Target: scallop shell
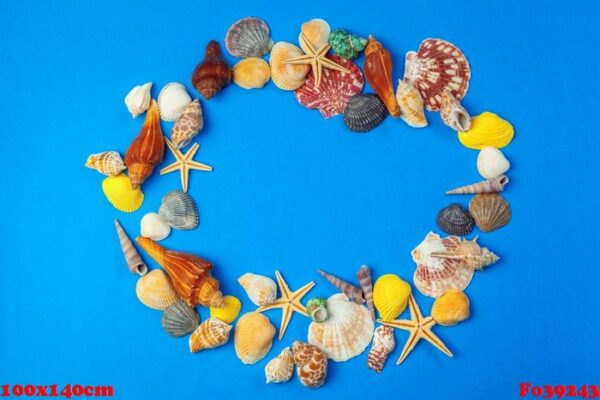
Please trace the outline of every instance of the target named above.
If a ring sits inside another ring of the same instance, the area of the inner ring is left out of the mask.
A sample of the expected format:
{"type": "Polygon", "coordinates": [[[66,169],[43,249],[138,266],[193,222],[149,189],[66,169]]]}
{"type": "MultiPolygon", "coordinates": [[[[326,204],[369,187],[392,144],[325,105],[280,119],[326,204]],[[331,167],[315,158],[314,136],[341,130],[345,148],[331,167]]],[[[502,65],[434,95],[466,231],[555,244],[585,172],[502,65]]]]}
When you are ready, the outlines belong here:
{"type": "Polygon", "coordinates": [[[279,355],[268,362],[265,367],[266,383],[280,383],[285,382],[291,379],[293,372],[294,362],[292,354],[289,347],[285,347],[279,355]]]}
{"type": "Polygon", "coordinates": [[[437,214],[436,221],[437,225],[445,232],[454,235],[461,236],[465,236],[471,233],[475,226],[475,222],[472,216],[459,204],[453,203],[444,208],[437,214]]]}
{"type": "Polygon", "coordinates": [[[393,329],[392,327],[385,325],[381,325],[375,329],[372,347],[368,355],[367,366],[379,373],[382,371],[388,356],[393,350],[395,346],[395,341],[393,329]]]}
{"type": "Polygon", "coordinates": [[[140,225],[140,232],[142,236],[149,238],[155,241],[159,241],[164,239],[169,236],[171,229],[169,225],[158,213],[151,212],[144,215],[141,220],[140,225]]]}
{"type": "Polygon", "coordinates": [[[245,364],[254,364],[266,356],[272,345],[274,335],[276,330],[267,317],[261,313],[253,312],[249,312],[240,318],[235,328],[234,344],[237,357],[245,364]]]}
{"type": "Polygon", "coordinates": [[[191,141],[199,132],[203,127],[203,116],[199,99],[195,99],[185,107],[183,111],[176,120],[176,121],[171,131],[171,141],[176,148],[180,149],[188,145],[191,141]]]}
{"type": "Polygon", "coordinates": [[[269,52],[274,43],[270,37],[270,30],[266,22],[258,18],[252,17],[247,17],[237,21],[231,25],[226,34],[225,41],[226,47],[230,54],[239,58],[256,57],[261,57],[269,52]]]}
{"type": "Polygon", "coordinates": [[[199,316],[195,310],[184,302],[180,300],[169,307],[164,311],[161,322],[164,329],[171,335],[175,337],[179,337],[184,336],[193,331],[199,326],[199,316]]]}
{"type": "Polygon", "coordinates": [[[264,60],[260,58],[251,57],[240,61],[232,67],[233,79],[234,83],[245,89],[251,89],[262,88],[269,80],[271,75],[271,71],[268,63],[264,60]]]}
{"type": "Polygon", "coordinates": [[[319,323],[324,322],[328,317],[327,303],[327,299],[321,298],[311,298],[307,303],[306,307],[306,311],[313,321],[319,323]]]}
{"type": "Polygon", "coordinates": [[[478,237],[476,237],[472,240],[464,240],[454,249],[451,251],[437,252],[430,253],[432,257],[444,258],[457,260],[466,266],[472,269],[482,269],[485,267],[495,263],[499,260],[498,256],[485,247],[482,247],[477,243],[478,237]]]}
{"type": "Polygon", "coordinates": [[[466,185],[450,190],[446,192],[447,195],[452,194],[469,194],[488,193],[492,193],[503,192],[505,185],[509,183],[509,179],[506,175],[502,175],[495,178],[488,180],[479,182],[472,184],[466,185]]]}
{"type": "Polygon", "coordinates": [[[227,295],[229,296],[223,296],[223,300],[224,304],[222,307],[210,307],[210,316],[218,319],[224,322],[229,324],[233,322],[237,317],[241,309],[241,303],[239,299],[233,296],[227,295]]]}
{"type": "Polygon", "coordinates": [[[397,318],[404,310],[408,303],[408,299],[411,293],[411,286],[397,275],[391,274],[385,274],[378,278],[374,286],[374,304],[382,320],[387,321],[391,321],[397,318]]]}
{"type": "Polygon", "coordinates": [[[492,179],[502,175],[508,171],[510,167],[510,163],[501,151],[495,147],[487,146],[480,151],[477,158],[477,168],[480,175],[487,179],[492,179]]]}
{"type": "Polygon", "coordinates": [[[335,29],[329,34],[328,42],[335,53],[335,54],[348,59],[353,59],[359,56],[366,46],[368,41],[366,39],[350,33],[343,29],[335,29]]]}
{"type": "Polygon", "coordinates": [[[145,112],[150,107],[151,97],[151,91],[152,83],[150,82],[144,83],[146,84],[136,86],[127,94],[124,101],[127,107],[128,111],[132,114],[132,118],[135,118],[139,115],[145,112]]]}
{"type": "Polygon", "coordinates": [[[465,293],[459,290],[454,289],[450,289],[435,300],[431,311],[431,315],[438,325],[451,326],[456,324],[469,318],[470,314],[470,305],[469,300],[465,293]]]}
{"type": "Polygon", "coordinates": [[[250,273],[246,273],[238,279],[238,283],[243,287],[251,301],[255,304],[261,306],[269,305],[275,301],[277,293],[277,287],[275,283],[272,279],[265,276],[250,273]]]}
{"type": "Polygon", "coordinates": [[[278,42],[272,48],[269,61],[271,72],[271,78],[274,84],[279,88],[283,90],[294,90],[300,87],[305,83],[306,77],[312,67],[310,65],[290,64],[286,63],[289,59],[303,55],[302,49],[290,43],[284,42],[278,42]]]}
{"type": "Polygon", "coordinates": [[[108,200],[117,210],[129,213],[136,211],[140,208],[144,200],[144,196],[139,187],[135,189],[132,189],[130,180],[125,174],[120,174],[115,176],[110,176],[104,179],[102,183],[102,189],[104,194],[108,200]]]}
{"type": "Polygon", "coordinates": [[[298,378],[303,385],[310,388],[317,388],[323,385],[326,379],[328,362],[326,354],[318,347],[310,344],[298,341],[294,341],[292,344],[292,352],[295,363],[297,367],[297,374],[298,378]]]}
{"type": "Polygon", "coordinates": [[[104,175],[109,176],[114,176],[120,174],[126,167],[119,153],[115,151],[100,152],[102,153],[91,154],[87,159],[85,166],[89,168],[94,169],[104,175]]]}
{"type": "Polygon", "coordinates": [[[511,211],[509,203],[500,195],[495,193],[488,193],[484,194],[478,194],[473,197],[469,204],[469,211],[480,230],[487,232],[495,230],[508,224],[511,218],[511,211]]]}
{"type": "Polygon", "coordinates": [[[346,295],[342,293],[338,293],[328,298],[327,303],[327,309],[329,316],[325,322],[313,322],[309,325],[308,334],[308,342],[318,347],[324,351],[331,360],[338,361],[345,361],[354,357],[362,353],[368,346],[372,338],[374,327],[374,323],[367,308],[350,301],[346,295]]]}
{"type": "Polygon", "coordinates": [[[172,82],[165,85],[160,92],[157,101],[161,119],[165,121],[174,121],[179,117],[186,107],[186,106],[192,102],[192,99],[183,84],[176,82],[172,82]]]}
{"type": "Polygon", "coordinates": [[[164,310],[176,303],[179,299],[173,287],[169,278],[162,269],[154,269],[139,279],[136,285],[136,295],[141,302],[148,307],[158,310],[164,310]]]}
{"type": "Polygon", "coordinates": [[[465,131],[469,129],[471,122],[469,114],[456,98],[449,92],[444,92],[441,97],[440,113],[442,121],[448,126],[456,131],[465,131]]]}
{"type": "Polygon", "coordinates": [[[443,93],[449,91],[457,100],[461,100],[468,90],[471,73],[469,63],[461,50],[451,43],[440,39],[426,39],[421,44],[417,52],[411,51],[406,54],[404,78],[407,82],[412,83],[420,92],[424,100],[426,109],[430,111],[439,111],[443,93]]]}
{"type": "Polygon", "coordinates": [[[325,68],[322,73],[322,77],[319,85],[317,87],[314,74],[309,75],[304,85],[295,91],[295,96],[299,103],[310,109],[318,109],[324,118],[328,118],[343,113],[352,97],[362,91],[364,80],[362,73],[355,63],[338,56],[330,55],[325,56],[331,60],[350,71],[350,73],[341,72],[333,69],[325,68]]]}
{"type": "Polygon", "coordinates": [[[471,118],[471,125],[468,131],[458,132],[458,140],[466,147],[474,149],[481,149],[487,146],[492,146],[498,148],[503,148],[511,142],[514,136],[514,127],[507,121],[495,114],[490,112],[485,112],[477,116],[471,118]]]}
{"type": "Polygon", "coordinates": [[[361,133],[368,132],[380,125],[384,120],[388,114],[387,108],[376,94],[367,94],[363,95],[357,95],[350,99],[347,107],[344,112],[344,123],[351,131],[361,133]]]}
{"type": "Polygon", "coordinates": [[[232,326],[222,321],[215,318],[209,318],[198,326],[189,338],[189,344],[190,352],[194,353],[206,349],[218,347],[224,344],[228,341],[232,326]]]}
{"type": "Polygon", "coordinates": [[[402,120],[412,127],[419,128],[426,127],[428,124],[424,111],[424,106],[422,97],[418,90],[410,83],[404,80],[399,80],[398,86],[396,92],[396,98],[401,112],[400,116],[402,120]]]}
{"type": "Polygon", "coordinates": [[[173,228],[183,230],[190,230],[195,228],[198,226],[199,216],[196,204],[191,196],[187,193],[180,191],[173,191],[168,193],[163,197],[159,211],[160,216],[173,228]]]}
{"type": "Polygon", "coordinates": [[[316,50],[327,44],[331,31],[329,24],[323,19],[313,19],[306,22],[301,25],[301,32],[298,38],[298,40],[304,52],[309,53],[311,50],[303,47],[303,42],[300,38],[302,35],[311,43],[316,50]]]}

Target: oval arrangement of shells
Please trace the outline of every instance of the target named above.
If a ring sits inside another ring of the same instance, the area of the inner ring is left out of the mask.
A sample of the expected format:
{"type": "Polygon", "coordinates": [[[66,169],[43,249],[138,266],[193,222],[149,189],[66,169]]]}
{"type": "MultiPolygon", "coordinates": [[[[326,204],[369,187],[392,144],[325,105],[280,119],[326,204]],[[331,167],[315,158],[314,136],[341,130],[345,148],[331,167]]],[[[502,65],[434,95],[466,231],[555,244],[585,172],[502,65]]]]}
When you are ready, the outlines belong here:
{"type": "Polygon", "coordinates": [[[362,36],[343,27],[333,27],[318,17],[300,24],[297,38],[274,42],[268,23],[254,16],[239,19],[227,29],[223,41],[209,40],[197,65],[191,66],[189,83],[171,82],[163,86],[154,99],[152,81],[134,86],[125,97],[126,109],[135,118],[145,113],[143,126],[126,151],[106,150],[89,154],[84,165],[104,175],[101,187],[106,198],[117,210],[131,214],[140,208],[144,200],[143,186],[163,160],[166,146],[176,161],[160,169],[160,176],[178,171],[182,188],[165,193],[159,206],[139,218],[139,236],[133,240],[117,219],[113,222],[128,271],[139,276],[134,290],[141,304],[162,314],[160,320],[166,335],[187,338],[189,352],[201,359],[204,352],[231,345],[241,363],[265,369],[265,383],[284,383],[295,377],[306,388],[318,388],[326,383],[331,361],[342,362],[360,357],[365,368],[380,374],[396,347],[395,328],[409,334],[396,362],[402,363],[422,339],[450,358],[454,355],[432,328],[438,326],[452,326],[469,319],[471,301],[465,292],[479,271],[498,262],[500,257],[480,243],[480,237],[467,235],[496,231],[511,222],[511,206],[501,194],[507,186],[510,163],[502,151],[514,138],[513,125],[488,110],[472,118],[462,102],[469,89],[471,67],[464,53],[450,41],[429,38],[421,42],[416,51],[408,51],[403,74],[394,70],[390,48],[371,34],[362,36]],[[318,110],[324,119],[340,117],[351,133],[367,133],[390,120],[402,120],[410,128],[426,128],[432,112],[439,112],[441,121],[456,133],[457,139],[464,147],[479,150],[474,167],[483,179],[450,183],[446,195],[471,195],[469,203],[453,202],[440,209],[431,222],[443,235],[430,231],[411,253],[415,271],[383,271],[376,277],[367,264],[349,272],[316,270],[311,281],[291,286],[280,272],[248,271],[236,280],[247,296],[243,300],[221,291],[222,268],[190,249],[176,250],[156,242],[200,226],[199,206],[188,192],[190,171],[211,172],[213,168],[195,159],[200,146],[196,138],[204,127],[203,106],[233,83],[243,90],[267,88],[272,80],[273,87],[290,92],[305,109],[318,110]],[[285,331],[296,313],[307,324],[306,337],[290,337],[285,331]],[[430,312],[423,314],[413,291],[435,299],[430,312]],[[318,281],[331,292],[320,297],[308,296],[318,281]],[[224,58],[222,48],[239,59],[232,67],[224,58]],[[283,341],[284,349],[276,354],[271,351],[275,340],[283,341]],[[209,308],[210,316],[203,319],[197,307],[209,308]],[[161,267],[150,270],[145,262],[152,260],[161,267]],[[281,312],[279,327],[269,319],[281,312]],[[173,123],[169,132],[165,132],[161,121],[173,123]]]}

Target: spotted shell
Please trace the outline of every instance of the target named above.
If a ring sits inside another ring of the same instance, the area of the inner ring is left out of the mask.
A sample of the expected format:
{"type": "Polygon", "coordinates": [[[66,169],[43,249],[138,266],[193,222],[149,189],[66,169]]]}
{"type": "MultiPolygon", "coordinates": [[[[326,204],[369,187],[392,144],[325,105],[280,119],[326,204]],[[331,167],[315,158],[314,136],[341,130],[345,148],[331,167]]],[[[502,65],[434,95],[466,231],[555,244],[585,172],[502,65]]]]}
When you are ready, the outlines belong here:
{"type": "Polygon", "coordinates": [[[508,224],[511,218],[511,211],[509,203],[500,195],[495,193],[476,194],[469,203],[469,211],[480,230],[487,232],[495,230],[508,224]]]}
{"type": "Polygon", "coordinates": [[[451,326],[456,324],[469,318],[470,312],[470,305],[469,300],[465,293],[459,290],[453,289],[449,289],[441,296],[435,300],[430,314],[437,323],[444,326],[451,326]]]}
{"type": "Polygon", "coordinates": [[[226,33],[225,42],[226,47],[230,54],[239,58],[256,57],[261,57],[269,52],[274,43],[270,37],[270,30],[266,22],[258,18],[252,17],[247,17],[239,20],[232,24],[226,33]]]}
{"type": "Polygon", "coordinates": [[[179,300],[164,311],[161,322],[164,329],[171,335],[175,337],[179,337],[184,336],[193,331],[199,326],[199,316],[195,310],[183,301],[179,300]]]}
{"type": "Polygon", "coordinates": [[[274,84],[279,88],[283,90],[295,90],[304,84],[311,67],[310,65],[288,64],[287,61],[292,58],[300,56],[304,54],[300,48],[290,43],[284,42],[277,42],[273,47],[271,51],[269,62],[271,70],[271,78],[274,84]]]}
{"type": "Polygon", "coordinates": [[[188,104],[192,102],[192,99],[183,84],[176,82],[172,82],[165,85],[160,91],[157,102],[160,114],[160,118],[165,121],[175,121],[185,109],[188,104]]]}
{"type": "Polygon", "coordinates": [[[199,100],[195,99],[185,107],[183,111],[176,120],[176,121],[171,131],[171,141],[176,148],[180,149],[188,145],[191,141],[199,132],[203,127],[203,118],[202,109],[199,100]]]}
{"type": "Polygon", "coordinates": [[[179,299],[173,287],[169,278],[162,269],[154,269],[139,279],[136,285],[136,295],[141,302],[148,307],[158,310],[164,310],[176,303],[179,299]]]}
{"type": "Polygon", "coordinates": [[[115,151],[107,151],[95,154],[91,154],[87,159],[85,166],[89,168],[94,169],[104,175],[109,176],[114,176],[120,174],[126,167],[119,153],[115,151]]]}
{"type": "Polygon", "coordinates": [[[474,228],[475,222],[473,218],[466,209],[465,209],[459,204],[453,203],[444,208],[437,214],[436,221],[437,225],[445,232],[453,235],[462,236],[470,234],[474,228]]]}
{"type": "Polygon", "coordinates": [[[362,95],[357,95],[351,98],[344,112],[344,123],[351,131],[361,133],[368,132],[381,124],[388,114],[387,108],[376,94],[366,94],[362,95]]]}
{"type": "Polygon", "coordinates": [[[232,326],[215,318],[209,318],[197,327],[190,337],[189,340],[189,348],[192,353],[205,349],[215,348],[224,344],[228,341],[232,326]]]}
{"type": "Polygon", "coordinates": [[[441,95],[440,115],[443,122],[448,126],[458,132],[467,130],[470,128],[471,120],[469,115],[465,108],[460,103],[450,92],[446,91],[441,95]]]}
{"type": "Polygon", "coordinates": [[[270,68],[267,62],[260,58],[251,57],[240,61],[232,68],[234,83],[241,87],[241,88],[248,89],[262,88],[270,79],[270,68]]]}
{"type": "Polygon", "coordinates": [[[294,364],[293,357],[289,347],[285,347],[279,355],[268,362],[265,367],[266,383],[279,383],[288,381],[292,377],[294,364]]]}
{"type": "Polygon", "coordinates": [[[292,344],[292,351],[294,362],[297,367],[297,374],[298,378],[303,385],[310,388],[318,388],[324,384],[327,375],[328,363],[327,356],[321,349],[314,345],[298,341],[294,341],[292,344]]]}
{"type": "Polygon", "coordinates": [[[409,126],[417,128],[426,127],[428,124],[424,111],[424,106],[422,97],[418,90],[410,83],[404,80],[399,80],[398,86],[396,92],[396,97],[400,110],[400,116],[404,122],[406,122],[409,126]]]}
{"type": "Polygon", "coordinates": [[[266,356],[271,348],[276,329],[265,315],[257,312],[250,312],[245,314],[239,319],[235,328],[234,345],[237,357],[245,364],[254,364],[266,356]]]}
{"type": "Polygon", "coordinates": [[[119,211],[130,213],[139,209],[143,202],[144,196],[139,187],[132,189],[130,180],[127,175],[121,174],[114,176],[110,176],[104,179],[102,183],[102,189],[105,196],[110,203],[119,211]]]}
{"type": "Polygon", "coordinates": [[[319,49],[324,45],[328,43],[329,36],[331,32],[330,26],[325,20],[321,19],[313,19],[306,22],[301,25],[301,32],[299,36],[298,40],[303,50],[308,53],[311,49],[304,48],[304,44],[300,37],[303,36],[312,44],[315,49],[319,49]]]}
{"type": "Polygon", "coordinates": [[[159,210],[159,214],[164,220],[168,222],[171,227],[182,230],[190,230],[195,228],[198,226],[199,216],[196,204],[191,196],[187,193],[180,191],[173,191],[166,194],[163,198],[159,210]]]}

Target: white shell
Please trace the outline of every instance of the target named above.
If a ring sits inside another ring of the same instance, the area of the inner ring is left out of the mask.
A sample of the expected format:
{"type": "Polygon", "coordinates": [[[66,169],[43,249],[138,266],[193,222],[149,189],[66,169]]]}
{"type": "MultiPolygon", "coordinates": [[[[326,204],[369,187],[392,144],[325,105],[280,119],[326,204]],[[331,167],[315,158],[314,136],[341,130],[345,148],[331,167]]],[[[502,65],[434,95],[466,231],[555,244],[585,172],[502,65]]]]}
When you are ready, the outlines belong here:
{"type": "Polygon", "coordinates": [[[251,273],[246,273],[238,279],[239,284],[243,287],[251,301],[256,305],[263,306],[270,304],[276,299],[277,287],[274,281],[268,277],[251,273]]]}
{"type": "Polygon", "coordinates": [[[144,237],[149,238],[155,241],[159,241],[164,239],[169,236],[171,229],[169,225],[158,213],[150,212],[143,216],[140,223],[141,227],[141,235],[144,237]]]}
{"type": "Polygon", "coordinates": [[[128,111],[132,114],[132,118],[135,118],[139,115],[143,113],[149,108],[151,100],[151,92],[152,83],[150,82],[144,83],[146,84],[136,86],[127,94],[124,101],[127,107],[128,111]]]}
{"type": "Polygon", "coordinates": [[[510,169],[510,163],[499,149],[491,146],[487,146],[480,151],[477,160],[477,168],[480,175],[487,179],[492,179],[504,174],[510,169]]]}
{"type": "Polygon", "coordinates": [[[180,83],[172,82],[165,85],[160,92],[157,101],[161,119],[165,121],[175,121],[183,111],[188,104],[191,103],[192,99],[186,90],[185,86],[180,83]]]}

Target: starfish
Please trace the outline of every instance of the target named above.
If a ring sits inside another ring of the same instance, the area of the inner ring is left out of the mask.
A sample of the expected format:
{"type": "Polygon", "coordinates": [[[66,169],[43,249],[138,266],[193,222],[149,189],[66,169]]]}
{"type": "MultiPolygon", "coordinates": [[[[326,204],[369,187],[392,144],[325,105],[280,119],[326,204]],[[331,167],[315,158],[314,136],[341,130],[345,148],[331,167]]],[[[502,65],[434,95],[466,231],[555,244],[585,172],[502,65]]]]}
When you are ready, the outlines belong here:
{"type": "Polygon", "coordinates": [[[451,358],[453,355],[440,339],[433,333],[431,329],[436,323],[431,316],[424,318],[412,294],[409,296],[408,303],[411,316],[411,320],[400,320],[388,321],[378,320],[381,324],[408,331],[410,334],[408,339],[396,364],[402,363],[415,346],[420,339],[425,339],[438,349],[451,358]]]}
{"type": "Polygon", "coordinates": [[[301,302],[301,300],[311,289],[316,284],[312,281],[305,285],[301,288],[293,292],[289,288],[287,284],[283,279],[279,271],[275,271],[276,276],[279,288],[281,293],[281,297],[277,299],[271,304],[259,307],[256,311],[261,312],[275,308],[282,308],[282,316],[279,334],[279,340],[281,340],[291,319],[293,312],[297,312],[303,315],[308,316],[306,309],[301,302]]]}
{"type": "Polygon", "coordinates": [[[306,50],[306,54],[292,58],[286,61],[287,64],[306,65],[310,65],[315,78],[315,84],[317,87],[320,85],[323,67],[346,73],[350,72],[349,70],[341,66],[330,59],[326,58],[327,53],[331,47],[328,43],[326,43],[317,49],[307,38],[304,33],[301,33],[299,40],[302,48],[306,50]]]}
{"type": "Polygon", "coordinates": [[[186,153],[184,154],[178,149],[165,136],[165,141],[168,147],[176,159],[175,162],[160,170],[160,175],[162,175],[179,170],[181,175],[181,180],[183,191],[187,193],[189,176],[189,170],[212,171],[213,167],[193,160],[194,156],[200,147],[198,143],[194,143],[186,153]]]}

